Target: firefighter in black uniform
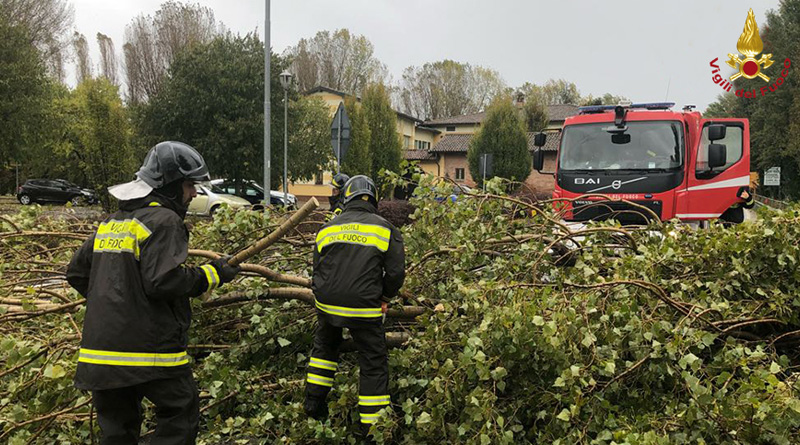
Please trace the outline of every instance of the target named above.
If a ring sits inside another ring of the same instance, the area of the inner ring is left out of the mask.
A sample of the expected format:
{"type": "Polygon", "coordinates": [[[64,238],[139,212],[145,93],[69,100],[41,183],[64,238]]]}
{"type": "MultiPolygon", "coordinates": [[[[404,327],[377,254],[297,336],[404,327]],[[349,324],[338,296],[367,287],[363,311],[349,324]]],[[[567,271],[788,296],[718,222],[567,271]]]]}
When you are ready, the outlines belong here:
{"type": "Polygon", "coordinates": [[[754,207],[755,203],[755,199],[754,195],[749,187],[745,186],[740,188],[737,192],[737,197],[744,201],[739,201],[733,205],[722,214],[720,218],[724,225],[729,226],[733,224],[741,224],[744,220],[744,209],[750,209],[754,207]]]}
{"type": "Polygon", "coordinates": [[[91,391],[102,433],[102,444],[138,444],[143,396],[154,402],[157,425],[150,444],[194,444],[199,423],[199,398],[186,351],[191,314],[190,299],[233,279],[239,271],[238,267],[229,266],[225,257],[199,267],[183,266],[188,254],[188,231],[183,223],[188,204],[196,194],[194,182],[209,180],[207,167],[201,155],[190,146],[177,142],[161,142],[150,150],[134,181],[109,188],[109,192],[120,201],[120,210],[106,219],[73,256],[67,271],[67,281],[88,300],[75,380],[76,388],[91,391]]]}
{"type": "Polygon", "coordinates": [[[342,327],[348,327],[359,354],[360,378],[359,411],[363,434],[378,417],[378,411],[389,406],[387,349],[383,324],[383,315],[388,301],[397,294],[403,283],[405,275],[404,247],[401,232],[377,214],[376,188],[372,180],[359,174],[350,179],[345,186],[343,196],[344,212],[324,225],[317,235],[314,253],[313,290],[318,311],[318,325],[315,331],[314,344],[308,368],[305,405],[307,415],[321,420],[327,417],[326,396],[331,389],[338,366],[338,350],[342,340],[342,327]]]}
{"type": "Polygon", "coordinates": [[[331,183],[333,187],[332,194],[329,198],[330,210],[332,213],[331,219],[336,216],[342,213],[344,206],[342,192],[344,186],[350,178],[347,174],[341,173],[335,175],[331,183]]]}

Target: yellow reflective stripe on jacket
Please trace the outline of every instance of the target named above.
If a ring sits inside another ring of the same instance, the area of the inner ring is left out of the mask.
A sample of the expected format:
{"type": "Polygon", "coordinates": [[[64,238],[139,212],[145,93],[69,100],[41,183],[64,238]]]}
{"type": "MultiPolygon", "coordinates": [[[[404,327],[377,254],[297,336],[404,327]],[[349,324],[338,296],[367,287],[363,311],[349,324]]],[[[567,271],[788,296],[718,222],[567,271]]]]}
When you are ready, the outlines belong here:
{"type": "Polygon", "coordinates": [[[317,358],[311,356],[309,366],[332,371],[336,371],[338,368],[338,363],[317,358]]]}
{"type": "Polygon", "coordinates": [[[345,317],[364,318],[378,318],[382,316],[382,312],[381,308],[351,308],[339,306],[327,305],[315,300],[316,307],[326,313],[345,317]]]}
{"type": "Polygon", "coordinates": [[[361,423],[370,424],[375,423],[380,416],[380,413],[360,413],[360,419],[361,423]]]}
{"type": "Polygon", "coordinates": [[[207,264],[202,266],[201,267],[206,277],[208,284],[207,291],[213,291],[220,283],[220,279],[215,267],[211,265],[207,264]]]}
{"type": "Polygon", "coordinates": [[[96,233],[93,248],[93,252],[101,252],[118,253],[125,252],[133,254],[138,261],[140,250],[140,244],[149,237],[152,233],[142,222],[135,218],[132,219],[118,220],[111,220],[101,223],[96,233]]]}
{"type": "Polygon", "coordinates": [[[189,357],[186,352],[172,353],[148,353],[126,352],[106,351],[80,348],[78,362],[84,363],[117,366],[167,367],[172,367],[184,365],[189,363],[189,357]]]}
{"type": "Polygon", "coordinates": [[[151,202],[147,205],[150,207],[159,207],[162,205],[157,202],[151,202]]]}
{"type": "Polygon", "coordinates": [[[354,223],[346,223],[348,224],[334,225],[320,230],[317,235],[316,241],[318,252],[321,252],[324,247],[333,243],[344,243],[355,244],[374,247],[384,252],[388,250],[391,233],[391,229],[377,225],[354,223]]]}
{"type": "Polygon", "coordinates": [[[390,404],[390,395],[372,396],[367,396],[359,395],[359,405],[364,406],[384,406],[390,404]]]}
{"type": "Polygon", "coordinates": [[[322,386],[333,387],[333,378],[331,378],[311,373],[307,373],[307,382],[318,385],[322,386]]]}

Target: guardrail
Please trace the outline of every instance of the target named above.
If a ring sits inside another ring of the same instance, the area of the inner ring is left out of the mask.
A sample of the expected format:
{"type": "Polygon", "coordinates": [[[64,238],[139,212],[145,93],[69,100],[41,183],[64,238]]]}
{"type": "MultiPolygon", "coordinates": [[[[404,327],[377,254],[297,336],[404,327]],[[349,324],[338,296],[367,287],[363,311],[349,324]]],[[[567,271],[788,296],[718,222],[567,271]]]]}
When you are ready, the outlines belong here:
{"type": "Polygon", "coordinates": [[[779,200],[772,198],[765,197],[761,195],[755,194],[755,199],[757,204],[768,207],[778,209],[784,209],[790,206],[789,202],[779,200]]]}

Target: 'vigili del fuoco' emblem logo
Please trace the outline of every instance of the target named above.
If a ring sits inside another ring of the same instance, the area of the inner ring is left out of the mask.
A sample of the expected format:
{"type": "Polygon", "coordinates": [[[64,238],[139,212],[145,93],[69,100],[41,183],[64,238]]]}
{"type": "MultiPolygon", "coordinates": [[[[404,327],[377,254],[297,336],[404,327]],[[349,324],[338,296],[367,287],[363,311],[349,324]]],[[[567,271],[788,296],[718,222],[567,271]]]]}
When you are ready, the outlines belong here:
{"type": "Polygon", "coordinates": [[[737,44],[737,50],[746,57],[742,60],[736,55],[729,53],[729,59],[726,63],[733,68],[738,68],[739,72],[731,76],[729,80],[733,81],[742,76],[749,80],[758,77],[767,82],[771,79],[760,71],[762,68],[766,69],[772,65],[773,61],[771,60],[772,54],[763,54],[758,62],[754,57],[763,51],[763,43],[760,37],[752,8],[750,8],[743,32],[739,38],[737,44]]]}
{"type": "Polygon", "coordinates": [[[774,91],[784,83],[791,67],[791,62],[788,58],[784,60],[783,67],[778,77],[771,82],[771,77],[762,72],[773,65],[772,54],[762,54],[760,58],[756,60],[756,56],[764,50],[763,42],[759,34],[754,12],[751,7],[748,13],[742,33],[737,42],[737,50],[745,58],[741,58],[739,54],[728,53],[729,60],[725,64],[739,71],[729,77],[730,81],[724,78],[720,71],[719,59],[717,57],[709,63],[712,70],[712,81],[727,91],[732,91],[732,82],[742,78],[749,80],[759,78],[768,84],[761,87],[757,90],[753,89],[747,92],[743,87],[735,91],[736,96],[747,98],[753,98],[758,95],[765,96],[770,92],[774,91]]]}

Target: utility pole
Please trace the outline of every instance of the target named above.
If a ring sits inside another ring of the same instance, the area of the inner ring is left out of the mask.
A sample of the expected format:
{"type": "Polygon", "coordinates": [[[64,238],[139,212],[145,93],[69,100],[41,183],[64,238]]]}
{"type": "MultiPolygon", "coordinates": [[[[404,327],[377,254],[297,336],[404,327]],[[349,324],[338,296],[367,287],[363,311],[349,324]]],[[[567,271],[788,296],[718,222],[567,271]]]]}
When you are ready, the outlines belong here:
{"type": "Polygon", "coordinates": [[[484,193],[486,189],[486,171],[488,167],[488,162],[487,164],[488,158],[488,154],[483,154],[483,169],[482,186],[484,193]]]}
{"type": "Polygon", "coordinates": [[[271,119],[270,110],[270,96],[271,92],[270,85],[270,68],[271,64],[270,55],[271,50],[270,31],[270,0],[265,0],[265,43],[264,54],[265,62],[264,83],[265,87],[264,106],[264,200],[265,198],[264,209],[266,210],[270,202],[271,195],[270,190],[270,171],[271,167],[270,156],[270,123],[271,119]]]}
{"type": "Polygon", "coordinates": [[[284,90],[284,166],[283,173],[284,207],[288,206],[288,137],[288,90],[292,82],[292,74],[287,71],[280,74],[280,82],[284,90]]]}
{"type": "Polygon", "coordinates": [[[338,119],[338,134],[337,139],[338,137],[337,146],[337,174],[341,173],[341,144],[342,122],[342,114],[339,114],[338,119]]]}

